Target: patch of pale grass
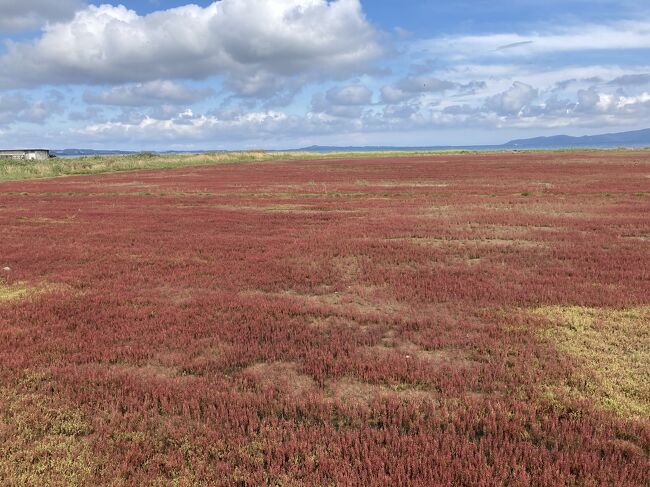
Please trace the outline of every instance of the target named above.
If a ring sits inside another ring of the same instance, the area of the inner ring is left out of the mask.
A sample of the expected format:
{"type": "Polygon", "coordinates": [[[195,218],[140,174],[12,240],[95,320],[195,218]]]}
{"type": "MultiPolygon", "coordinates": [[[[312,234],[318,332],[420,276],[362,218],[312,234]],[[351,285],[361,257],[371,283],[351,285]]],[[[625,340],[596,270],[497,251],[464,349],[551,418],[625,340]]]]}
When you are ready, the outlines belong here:
{"type": "Polygon", "coordinates": [[[437,401],[438,399],[435,393],[431,391],[419,389],[409,384],[395,384],[391,385],[383,384],[374,384],[365,382],[349,377],[345,377],[335,381],[331,381],[327,386],[326,392],[329,398],[348,404],[361,405],[367,405],[376,400],[383,400],[391,398],[409,402],[424,402],[437,401]]]}
{"type": "Polygon", "coordinates": [[[244,378],[252,381],[262,388],[278,388],[284,392],[287,396],[294,397],[302,397],[306,394],[316,392],[316,385],[313,379],[308,375],[301,373],[297,364],[290,362],[277,362],[267,363],[263,362],[252,365],[242,370],[241,375],[244,378]]]}
{"type": "Polygon", "coordinates": [[[91,431],[91,426],[80,411],[62,404],[56,399],[40,392],[38,384],[49,380],[46,375],[35,372],[26,372],[24,377],[16,387],[0,387],[0,477],[3,481],[3,485],[30,485],[49,486],[72,485],[89,485],[92,480],[94,454],[86,437],[91,431]]]}
{"type": "Polygon", "coordinates": [[[24,285],[18,284],[10,285],[6,285],[0,282],[0,302],[7,301],[11,301],[18,300],[24,298],[28,296],[30,292],[30,288],[24,285]]]}
{"type": "Polygon", "coordinates": [[[36,295],[48,292],[69,290],[66,286],[53,284],[27,285],[29,284],[21,282],[11,284],[7,284],[0,280],[0,303],[5,302],[24,300],[36,295]]]}
{"type": "MultiPolygon", "coordinates": [[[[650,306],[637,307],[624,310],[578,307],[549,306],[535,309],[533,313],[547,317],[549,324],[542,333],[544,339],[554,344],[558,350],[571,356],[579,363],[582,376],[581,380],[571,382],[585,385],[580,387],[565,384],[558,386],[571,395],[584,399],[593,398],[597,404],[622,416],[634,418],[650,418],[650,306]]],[[[547,393],[555,395],[552,387],[547,393]]]]}

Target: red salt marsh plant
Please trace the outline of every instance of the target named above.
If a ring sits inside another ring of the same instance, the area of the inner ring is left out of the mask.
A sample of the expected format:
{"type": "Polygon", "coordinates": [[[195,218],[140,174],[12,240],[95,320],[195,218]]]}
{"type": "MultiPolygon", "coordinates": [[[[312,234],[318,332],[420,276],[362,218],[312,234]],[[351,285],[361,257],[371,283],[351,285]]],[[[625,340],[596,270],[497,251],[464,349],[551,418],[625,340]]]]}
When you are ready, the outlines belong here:
{"type": "Polygon", "coordinates": [[[650,271],[650,153],[620,152],[448,155],[375,159],[282,161],[0,183],[0,270],[0,325],[0,478],[3,485],[595,485],[646,485],[650,466],[650,422],[644,370],[648,370],[650,271]]]}

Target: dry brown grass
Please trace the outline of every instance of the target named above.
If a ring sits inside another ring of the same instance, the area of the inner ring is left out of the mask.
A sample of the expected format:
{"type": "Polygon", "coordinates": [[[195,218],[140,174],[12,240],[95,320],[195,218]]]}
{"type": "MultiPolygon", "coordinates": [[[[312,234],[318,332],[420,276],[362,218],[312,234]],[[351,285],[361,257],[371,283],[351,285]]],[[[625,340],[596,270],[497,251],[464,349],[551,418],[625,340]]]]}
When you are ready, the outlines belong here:
{"type": "Polygon", "coordinates": [[[349,404],[358,405],[366,405],[371,403],[376,400],[387,399],[391,398],[410,402],[437,401],[435,393],[431,391],[415,388],[407,384],[397,384],[393,385],[379,384],[373,384],[350,378],[344,378],[337,381],[333,381],[328,384],[326,392],[329,398],[349,404]]]}
{"type": "Polygon", "coordinates": [[[461,350],[453,349],[445,349],[427,350],[420,346],[408,340],[397,338],[394,331],[391,330],[382,338],[381,345],[367,348],[371,354],[398,352],[406,358],[412,358],[424,361],[433,364],[443,365],[441,364],[451,365],[455,367],[467,367],[476,363],[461,350]]]}
{"type": "Polygon", "coordinates": [[[315,381],[309,376],[300,372],[296,363],[289,362],[275,362],[271,363],[258,363],[241,370],[241,377],[253,382],[262,389],[278,389],[284,394],[291,397],[304,397],[305,394],[317,392],[317,387],[315,381]]]}

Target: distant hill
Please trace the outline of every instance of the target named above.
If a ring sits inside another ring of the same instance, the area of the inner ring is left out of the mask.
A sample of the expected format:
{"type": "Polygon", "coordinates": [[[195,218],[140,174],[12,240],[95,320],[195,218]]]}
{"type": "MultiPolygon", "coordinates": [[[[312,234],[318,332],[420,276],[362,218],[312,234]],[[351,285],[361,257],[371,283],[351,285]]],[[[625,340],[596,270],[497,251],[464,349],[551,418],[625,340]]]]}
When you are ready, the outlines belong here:
{"type": "Polygon", "coordinates": [[[404,146],[322,146],[315,145],[294,150],[296,151],[319,152],[361,152],[384,151],[424,151],[447,150],[465,149],[472,150],[495,149],[501,146],[493,146],[489,145],[481,146],[404,146]]]}
{"type": "Polygon", "coordinates": [[[508,148],[596,148],[625,147],[639,147],[650,146],[650,129],[644,129],[642,130],[577,137],[562,135],[514,140],[503,145],[508,148]]]}
{"type": "Polygon", "coordinates": [[[513,140],[501,145],[447,146],[407,147],[381,146],[340,147],[328,146],[310,146],[299,150],[322,152],[347,151],[420,150],[451,150],[455,149],[478,150],[539,149],[586,148],[646,147],[650,147],[650,128],[642,130],[577,137],[565,135],[561,135],[513,140]]]}
{"type": "MultiPolygon", "coordinates": [[[[437,150],[501,150],[534,149],[590,148],[643,147],[650,147],[650,128],[641,130],[578,137],[565,135],[561,135],[512,140],[504,144],[498,145],[437,146],[321,146],[315,145],[298,149],[293,149],[289,151],[327,152],[350,151],[366,152],[377,151],[428,151],[437,150]]],[[[139,153],[135,151],[77,149],[51,150],[52,154],[61,157],[114,155],[125,155],[139,153]]],[[[215,151],[199,150],[192,151],[156,151],[160,154],[194,154],[215,151]]]]}

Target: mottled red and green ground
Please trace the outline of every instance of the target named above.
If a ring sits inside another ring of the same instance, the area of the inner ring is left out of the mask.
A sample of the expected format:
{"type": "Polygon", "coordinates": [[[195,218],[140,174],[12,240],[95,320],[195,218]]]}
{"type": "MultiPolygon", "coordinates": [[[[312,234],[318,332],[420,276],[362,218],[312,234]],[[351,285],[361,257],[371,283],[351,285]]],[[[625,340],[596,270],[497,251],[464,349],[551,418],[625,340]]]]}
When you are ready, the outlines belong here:
{"type": "Polygon", "coordinates": [[[300,485],[647,486],[650,475],[650,151],[437,155],[419,157],[261,162],[0,183],[0,485],[300,485]]]}

